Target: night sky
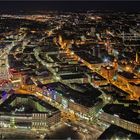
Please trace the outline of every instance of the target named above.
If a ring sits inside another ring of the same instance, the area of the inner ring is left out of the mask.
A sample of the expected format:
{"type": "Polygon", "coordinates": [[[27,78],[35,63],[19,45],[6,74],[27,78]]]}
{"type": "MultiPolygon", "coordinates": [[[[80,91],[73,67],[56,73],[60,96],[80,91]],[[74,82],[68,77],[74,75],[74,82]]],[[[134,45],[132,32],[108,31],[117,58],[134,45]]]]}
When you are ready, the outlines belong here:
{"type": "Polygon", "coordinates": [[[3,12],[12,11],[17,12],[22,10],[27,11],[47,10],[51,10],[68,11],[78,11],[95,10],[108,10],[123,11],[132,12],[136,11],[139,12],[140,10],[140,1],[40,1],[42,2],[36,1],[9,1],[2,2],[1,0],[0,5],[0,11],[3,12]]]}

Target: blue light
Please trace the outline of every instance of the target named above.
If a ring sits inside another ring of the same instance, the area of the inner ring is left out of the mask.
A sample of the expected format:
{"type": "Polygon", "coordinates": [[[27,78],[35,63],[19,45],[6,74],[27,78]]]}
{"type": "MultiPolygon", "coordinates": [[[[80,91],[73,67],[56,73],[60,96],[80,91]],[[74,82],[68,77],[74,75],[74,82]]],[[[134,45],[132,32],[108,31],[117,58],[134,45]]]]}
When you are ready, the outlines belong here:
{"type": "Polygon", "coordinates": [[[104,62],[108,62],[108,58],[104,58],[103,62],[104,60],[104,62]]]}
{"type": "Polygon", "coordinates": [[[3,101],[6,100],[7,96],[8,95],[6,91],[2,91],[2,99],[3,101]]]}

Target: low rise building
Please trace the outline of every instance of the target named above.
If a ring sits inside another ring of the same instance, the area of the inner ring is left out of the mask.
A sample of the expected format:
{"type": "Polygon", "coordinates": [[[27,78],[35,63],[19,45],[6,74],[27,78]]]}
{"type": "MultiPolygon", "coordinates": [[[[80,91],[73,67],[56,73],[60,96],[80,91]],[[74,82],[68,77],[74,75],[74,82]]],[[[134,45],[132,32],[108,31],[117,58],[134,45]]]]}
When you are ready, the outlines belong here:
{"type": "Polygon", "coordinates": [[[31,129],[38,129],[47,128],[59,122],[60,120],[60,111],[54,107],[43,101],[39,99],[35,96],[31,95],[12,94],[9,98],[4,101],[0,106],[0,124],[2,128],[5,123],[5,127],[12,127],[21,128],[25,127],[31,129]]]}
{"type": "MultiPolygon", "coordinates": [[[[80,91],[76,90],[78,88],[74,89],[73,89],[67,86],[66,85],[59,82],[54,82],[56,83],[52,83],[45,85],[41,85],[41,88],[44,89],[44,93],[42,93],[54,101],[58,103],[65,109],[69,109],[73,112],[82,117],[82,116],[86,116],[88,120],[90,118],[91,118],[102,108],[103,102],[103,101],[100,97],[102,93],[96,88],[95,88],[89,84],[81,84],[81,86],[86,87],[82,90],[84,91],[80,91]]],[[[77,82],[76,84],[78,84],[77,82]]],[[[74,86],[72,87],[74,88],[74,86]]]]}
{"type": "Polygon", "coordinates": [[[139,119],[140,114],[136,112],[135,112],[128,107],[123,106],[125,105],[119,104],[108,104],[102,108],[102,110],[99,114],[99,120],[106,122],[110,124],[114,124],[115,125],[123,128],[136,133],[140,134],[140,117],[139,119]]]}

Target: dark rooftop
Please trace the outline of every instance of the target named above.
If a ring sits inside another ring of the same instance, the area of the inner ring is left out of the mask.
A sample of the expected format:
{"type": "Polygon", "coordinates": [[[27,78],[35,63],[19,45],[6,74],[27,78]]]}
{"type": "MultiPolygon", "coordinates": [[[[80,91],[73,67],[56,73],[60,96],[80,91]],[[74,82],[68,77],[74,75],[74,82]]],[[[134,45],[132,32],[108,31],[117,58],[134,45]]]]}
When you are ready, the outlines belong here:
{"type": "Polygon", "coordinates": [[[118,74],[128,79],[138,79],[136,75],[132,73],[124,71],[122,72],[118,72],[118,74]]]}
{"type": "Polygon", "coordinates": [[[24,107],[25,109],[24,111],[18,112],[18,111],[14,113],[47,113],[51,111],[52,112],[54,112],[58,110],[58,109],[45,102],[33,95],[16,94],[12,94],[9,98],[4,101],[0,106],[0,112],[10,112],[15,111],[16,108],[19,109],[19,107],[24,107]],[[40,105],[44,108],[44,106],[46,111],[45,112],[37,109],[36,107],[29,103],[32,101],[39,104],[40,105]],[[21,102],[19,106],[19,104],[16,105],[14,102],[14,101],[19,98],[27,101],[23,102],[25,103],[21,102]]]}
{"type": "Polygon", "coordinates": [[[127,130],[117,126],[113,125],[112,125],[102,133],[98,139],[98,140],[113,139],[117,138],[120,139],[125,139],[129,138],[130,139],[135,140],[140,138],[140,135],[127,130]]]}
{"type": "Polygon", "coordinates": [[[80,92],[71,88],[66,85],[59,82],[54,82],[56,83],[45,84],[47,85],[41,85],[40,87],[46,86],[47,88],[48,89],[53,92],[54,91],[55,91],[60,94],[66,98],[70,100],[70,99],[77,103],[87,107],[92,107],[97,103],[101,101],[101,100],[102,99],[98,98],[102,93],[97,89],[90,85],[91,86],[86,85],[86,84],[84,85],[86,90],[83,91],[85,92],[80,92]]]}
{"type": "Polygon", "coordinates": [[[69,74],[65,75],[67,74],[63,75],[60,75],[60,76],[63,80],[72,79],[84,78],[88,77],[86,75],[81,73],[82,74],[69,74]]]}
{"type": "Polygon", "coordinates": [[[94,56],[86,52],[83,51],[79,52],[74,52],[84,60],[90,63],[91,64],[95,64],[102,63],[102,60],[101,59],[94,56]]]}
{"type": "Polygon", "coordinates": [[[88,75],[89,75],[95,80],[106,80],[106,79],[97,73],[95,72],[89,72],[88,75]]]}
{"type": "Polygon", "coordinates": [[[140,87],[140,83],[138,83],[130,82],[130,84],[135,86],[140,87]]]}
{"type": "Polygon", "coordinates": [[[126,107],[122,104],[107,104],[107,105],[103,107],[103,111],[106,113],[108,113],[112,115],[116,114],[117,115],[121,118],[125,120],[139,124],[140,124],[140,114],[133,111],[128,107],[126,107]]]}

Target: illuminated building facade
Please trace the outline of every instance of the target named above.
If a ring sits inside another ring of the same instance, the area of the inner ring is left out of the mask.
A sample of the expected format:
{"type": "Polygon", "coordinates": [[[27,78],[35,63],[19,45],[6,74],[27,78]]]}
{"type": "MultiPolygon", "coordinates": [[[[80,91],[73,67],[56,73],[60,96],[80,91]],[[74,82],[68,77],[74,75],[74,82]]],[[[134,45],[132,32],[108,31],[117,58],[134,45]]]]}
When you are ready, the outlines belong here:
{"type": "Polygon", "coordinates": [[[12,127],[21,128],[25,128],[34,129],[32,128],[39,129],[46,128],[51,126],[59,122],[60,120],[60,111],[54,107],[45,102],[44,102],[36,97],[31,95],[24,95],[12,94],[9,98],[4,101],[0,106],[0,124],[1,126],[5,125],[5,127],[12,127]],[[13,108],[8,113],[8,109],[7,107],[8,105],[13,108]],[[4,109],[5,108],[7,109],[4,109]]]}
{"type": "Polygon", "coordinates": [[[65,85],[61,83],[53,83],[44,86],[41,88],[45,91],[44,92],[43,94],[50,98],[52,100],[60,104],[64,109],[68,109],[72,110],[75,114],[82,116],[86,116],[88,118],[86,119],[92,118],[92,115],[98,112],[101,107],[102,107],[103,103],[102,99],[100,98],[98,98],[102,93],[96,89],[94,87],[93,90],[95,90],[94,96],[93,94],[91,99],[91,91],[88,93],[89,92],[84,93],[80,93],[77,91],[71,90],[69,89],[71,88],[67,89],[68,87],[65,85]],[[89,98],[88,96],[88,100],[84,98],[85,95],[90,96],[89,98]],[[84,96],[81,94],[85,94],[84,96]],[[89,103],[93,102],[92,103],[92,104],[89,103]],[[85,99],[85,101],[83,100],[85,99]]]}

